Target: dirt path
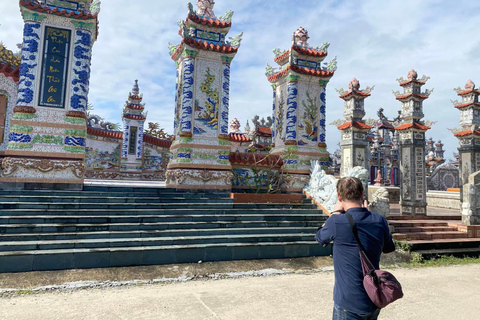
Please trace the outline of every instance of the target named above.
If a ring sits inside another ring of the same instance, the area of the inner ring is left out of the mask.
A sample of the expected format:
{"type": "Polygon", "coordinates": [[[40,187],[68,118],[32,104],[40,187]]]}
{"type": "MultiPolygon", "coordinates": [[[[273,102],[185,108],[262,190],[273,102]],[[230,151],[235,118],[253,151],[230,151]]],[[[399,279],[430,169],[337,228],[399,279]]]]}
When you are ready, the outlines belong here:
{"type": "MultiPolygon", "coordinates": [[[[70,292],[55,292],[0,299],[0,319],[43,319],[166,319],[170,320],[235,319],[263,320],[276,319],[331,319],[333,277],[333,271],[308,274],[294,274],[266,277],[250,277],[239,279],[196,281],[169,284],[83,290],[70,292]]],[[[480,265],[475,265],[412,269],[394,269],[393,272],[403,285],[406,297],[381,311],[381,319],[448,319],[463,320],[478,319],[480,311],[480,265]]]]}

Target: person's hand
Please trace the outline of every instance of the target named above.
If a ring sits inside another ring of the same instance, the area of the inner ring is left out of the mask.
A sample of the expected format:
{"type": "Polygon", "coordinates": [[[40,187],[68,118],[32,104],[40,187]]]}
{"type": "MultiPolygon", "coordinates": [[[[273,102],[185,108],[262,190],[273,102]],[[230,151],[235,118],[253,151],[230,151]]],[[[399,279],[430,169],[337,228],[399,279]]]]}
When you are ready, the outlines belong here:
{"type": "Polygon", "coordinates": [[[340,201],[338,201],[334,206],[333,214],[341,214],[340,210],[341,211],[344,211],[344,207],[342,202],[340,201]]]}

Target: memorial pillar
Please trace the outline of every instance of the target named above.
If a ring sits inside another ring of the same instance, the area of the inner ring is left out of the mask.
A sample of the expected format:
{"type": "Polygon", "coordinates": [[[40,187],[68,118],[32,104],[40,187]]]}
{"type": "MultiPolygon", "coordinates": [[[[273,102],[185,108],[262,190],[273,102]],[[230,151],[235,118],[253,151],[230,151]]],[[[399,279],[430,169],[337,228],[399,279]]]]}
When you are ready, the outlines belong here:
{"type": "Polygon", "coordinates": [[[267,64],[266,75],[274,90],[274,123],[272,132],[274,148],[271,153],[281,156],[283,160],[282,172],[286,178],[282,190],[292,192],[300,192],[307,183],[310,177],[311,160],[319,160],[325,169],[329,155],[326,149],[325,134],[326,86],[336,70],[336,57],[325,67],[321,66],[327,54],[328,43],[324,43],[321,47],[312,48],[308,43],[308,32],[301,26],[293,35],[292,47],[288,50],[282,51],[275,49],[275,61],[279,66],[278,70],[267,64]]]}
{"type": "Polygon", "coordinates": [[[401,116],[402,123],[394,129],[399,132],[400,144],[399,157],[401,190],[400,197],[401,213],[408,215],[426,215],[426,183],[425,148],[426,144],[425,137],[425,133],[430,127],[420,120],[424,117],[423,108],[423,101],[428,98],[433,90],[426,90],[426,92],[421,92],[421,88],[427,81],[429,77],[424,76],[420,79],[417,79],[417,72],[412,69],[408,74],[408,79],[397,79],[404,92],[394,92],[396,99],[402,103],[401,116]]]}
{"type": "Polygon", "coordinates": [[[11,126],[4,158],[2,163],[3,171],[1,181],[4,186],[11,185],[28,188],[28,183],[36,187],[82,188],[84,176],[84,164],[86,140],[86,113],[88,98],[92,47],[97,37],[99,2],[90,0],[78,1],[59,1],[47,0],[43,2],[31,1],[20,1],[20,7],[24,21],[24,30],[17,104],[10,122],[11,126]]]}
{"type": "Polygon", "coordinates": [[[231,19],[234,12],[230,11],[223,17],[217,18],[213,12],[214,0],[202,0],[197,2],[198,10],[194,11],[193,6],[189,3],[189,12],[186,20],[179,23],[182,42],[178,45],[170,45],[170,54],[177,67],[176,107],[174,126],[175,130],[175,138],[170,149],[172,156],[166,174],[166,186],[178,189],[209,189],[230,190],[232,175],[229,157],[231,147],[228,132],[229,99],[230,87],[230,65],[240,46],[242,34],[233,38],[228,42],[224,41],[232,25],[231,19]]]}

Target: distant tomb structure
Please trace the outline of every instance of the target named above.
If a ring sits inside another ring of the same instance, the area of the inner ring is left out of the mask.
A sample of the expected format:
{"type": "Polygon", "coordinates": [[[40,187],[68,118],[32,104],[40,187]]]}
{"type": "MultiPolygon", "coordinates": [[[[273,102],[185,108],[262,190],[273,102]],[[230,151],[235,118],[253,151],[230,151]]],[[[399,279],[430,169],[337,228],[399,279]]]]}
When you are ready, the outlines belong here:
{"type": "Polygon", "coordinates": [[[421,120],[424,116],[423,109],[423,101],[428,98],[432,90],[421,91],[422,86],[426,83],[429,77],[424,76],[419,79],[416,71],[412,69],[409,73],[406,81],[403,77],[397,80],[405,92],[394,92],[396,99],[402,103],[401,116],[402,123],[394,129],[399,131],[400,143],[400,160],[401,190],[400,197],[401,213],[408,215],[426,215],[426,186],[425,151],[425,132],[430,128],[421,120]]]}

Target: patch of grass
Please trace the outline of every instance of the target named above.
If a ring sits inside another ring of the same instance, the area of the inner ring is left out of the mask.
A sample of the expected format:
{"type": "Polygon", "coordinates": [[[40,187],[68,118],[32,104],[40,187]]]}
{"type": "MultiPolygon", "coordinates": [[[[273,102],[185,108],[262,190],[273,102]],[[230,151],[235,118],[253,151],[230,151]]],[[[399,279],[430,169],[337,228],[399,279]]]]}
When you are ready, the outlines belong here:
{"type": "Polygon", "coordinates": [[[412,253],[412,262],[403,264],[402,267],[440,267],[456,265],[460,265],[475,264],[480,263],[480,257],[470,257],[466,256],[462,257],[448,256],[441,256],[430,259],[424,259],[420,254],[416,253],[412,253]]]}

